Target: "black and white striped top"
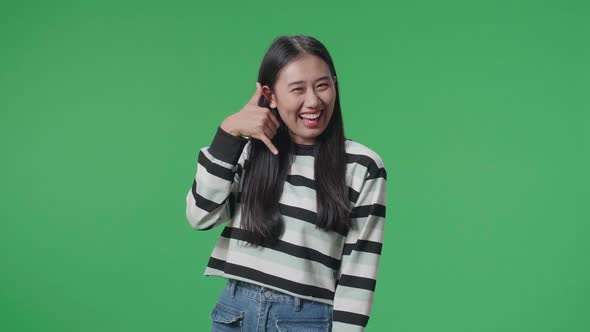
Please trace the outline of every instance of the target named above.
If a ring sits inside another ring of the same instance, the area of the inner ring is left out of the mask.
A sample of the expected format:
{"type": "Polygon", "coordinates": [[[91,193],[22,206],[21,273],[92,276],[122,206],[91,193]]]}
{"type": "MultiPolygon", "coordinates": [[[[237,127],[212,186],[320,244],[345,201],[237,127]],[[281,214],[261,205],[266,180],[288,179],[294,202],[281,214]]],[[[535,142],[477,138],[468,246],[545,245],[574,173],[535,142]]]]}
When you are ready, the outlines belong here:
{"type": "Polygon", "coordinates": [[[216,276],[235,279],[263,286],[305,299],[333,305],[333,330],[338,332],[363,331],[368,321],[372,308],[384,233],[386,197],[386,171],[382,160],[378,154],[360,143],[347,139],[344,144],[347,155],[347,169],[346,180],[350,194],[352,228],[346,234],[315,228],[316,198],[314,175],[314,146],[295,144],[295,158],[288,175],[279,204],[279,210],[283,218],[285,230],[277,244],[265,247],[245,246],[239,237],[241,209],[239,200],[240,178],[247,155],[249,142],[246,138],[234,136],[218,128],[211,145],[200,149],[196,174],[192,186],[186,197],[186,214],[188,222],[195,230],[207,230],[224,225],[204,272],[205,276],[216,276]]]}

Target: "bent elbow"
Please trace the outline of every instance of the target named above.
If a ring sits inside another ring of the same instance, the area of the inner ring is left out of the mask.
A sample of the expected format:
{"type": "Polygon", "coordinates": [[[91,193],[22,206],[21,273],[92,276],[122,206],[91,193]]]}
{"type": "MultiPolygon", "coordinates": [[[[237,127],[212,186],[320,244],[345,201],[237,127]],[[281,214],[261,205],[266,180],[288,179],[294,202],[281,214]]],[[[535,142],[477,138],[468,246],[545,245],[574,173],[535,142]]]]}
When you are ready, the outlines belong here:
{"type": "Polygon", "coordinates": [[[189,196],[187,196],[186,203],[186,218],[188,222],[192,229],[197,230],[208,230],[212,228],[216,224],[218,217],[216,213],[204,211],[196,206],[193,199],[192,201],[189,196]]]}
{"type": "Polygon", "coordinates": [[[188,222],[192,229],[197,230],[206,230],[211,228],[211,224],[214,224],[208,216],[200,214],[196,209],[187,204],[186,213],[186,218],[188,222]]]}

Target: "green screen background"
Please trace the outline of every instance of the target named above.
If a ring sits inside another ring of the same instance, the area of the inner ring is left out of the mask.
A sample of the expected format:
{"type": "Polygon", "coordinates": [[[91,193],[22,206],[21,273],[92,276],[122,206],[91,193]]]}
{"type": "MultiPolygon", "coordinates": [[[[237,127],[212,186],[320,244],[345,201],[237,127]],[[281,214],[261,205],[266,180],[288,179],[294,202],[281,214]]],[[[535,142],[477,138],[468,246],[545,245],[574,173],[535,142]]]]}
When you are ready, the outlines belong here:
{"type": "Polygon", "coordinates": [[[204,4],[194,1],[61,1],[0,3],[0,146],[2,155],[0,257],[0,329],[6,331],[209,331],[209,315],[226,280],[201,275],[221,228],[205,232],[192,231],[185,217],[185,198],[195,175],[198,149],[209,144],[218,125],[227,116],[240,110],[254,93],[259,63],[272,40],[281,34],[309,34],[321,40],[331,52],[336,66],[347,136],[374,149],[382,156],[388,171],[387,226],[373,312],[367,330],[417,332],[590,331],[589,194],[589,176],[590,6],[584,1],[424,1],[350,4],[309,1],[204,4]]]}

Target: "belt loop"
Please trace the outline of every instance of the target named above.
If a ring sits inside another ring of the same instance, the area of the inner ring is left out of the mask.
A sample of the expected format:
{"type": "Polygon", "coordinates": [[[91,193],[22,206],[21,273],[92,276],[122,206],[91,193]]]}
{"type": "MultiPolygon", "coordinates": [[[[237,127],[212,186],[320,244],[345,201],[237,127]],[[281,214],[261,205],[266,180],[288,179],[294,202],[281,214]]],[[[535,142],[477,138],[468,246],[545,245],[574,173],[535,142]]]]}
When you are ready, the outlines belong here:
{"type": "Polygon", "coordinates": [[[301,299],[298,297],[294,297],[294,311],[298,312],[299,310],[300,312],[301,306],[301,299]]]}
{"type": "Polygon", "coordinates": [[[232,298],[236,297],[235,296],[235,291],[236,285],[238,281],[234,279],[230,279],[230,293],[232,298]]]}

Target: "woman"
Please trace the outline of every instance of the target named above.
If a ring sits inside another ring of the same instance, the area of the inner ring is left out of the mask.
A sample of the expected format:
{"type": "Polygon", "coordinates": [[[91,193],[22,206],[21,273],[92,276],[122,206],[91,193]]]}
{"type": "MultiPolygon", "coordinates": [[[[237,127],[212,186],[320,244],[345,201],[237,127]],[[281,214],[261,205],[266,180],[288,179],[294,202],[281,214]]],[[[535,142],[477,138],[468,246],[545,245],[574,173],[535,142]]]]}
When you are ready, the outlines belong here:
{"type": "Polygon", "coordinates": [[[214,331],[364,331],[371,313],[383,239],[385,215],[386,171],[379,155],[364,145],[345,138],[335,68],[327,49],[317,40],[309,36],[280,36],[273,42],[262,61],[254,95],[240,111],[227,117],[219,126],[211,145],[200,150],[196,175],[191,189],[186,196],[186,216],[195,230],[208,230],[225,224],[203,275],[223,277],[229,279],[210,316],[214,331]]]}

